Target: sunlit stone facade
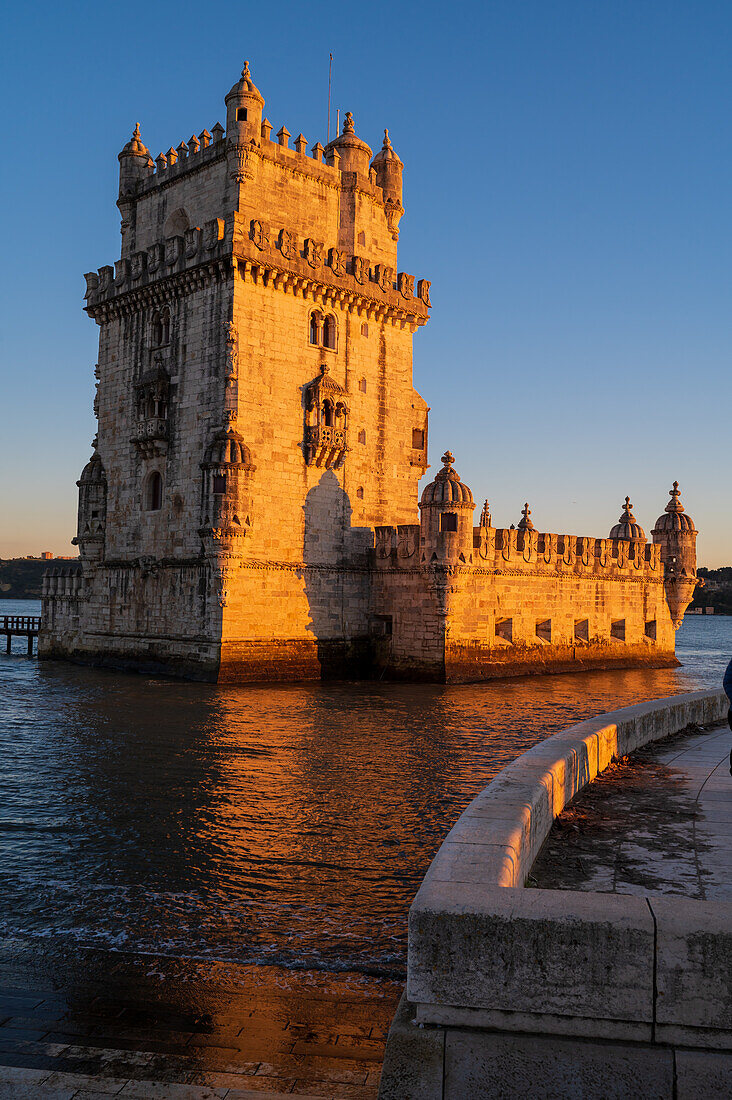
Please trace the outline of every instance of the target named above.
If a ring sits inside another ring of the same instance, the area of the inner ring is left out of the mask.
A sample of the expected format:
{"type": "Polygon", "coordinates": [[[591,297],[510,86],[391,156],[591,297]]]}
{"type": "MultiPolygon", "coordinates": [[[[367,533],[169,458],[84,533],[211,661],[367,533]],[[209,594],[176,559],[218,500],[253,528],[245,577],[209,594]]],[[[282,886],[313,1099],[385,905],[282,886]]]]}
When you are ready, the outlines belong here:
{"type": "Polygon", "coordinates": [[[412,338],[428,318],[430,283],[398,270],[397,247],[402,206],[402,165],[386,133],[377,156],[356,134],[350,112],[339,135],[324,148],[280,128],[275,138],[247,65],[226,98],[226,121],[152,160],[137,129],[120,156],[121,259],[87,276],[86,309],[100,329],[94,453],[81,478],[78,535],[82,577],[46,577],[40,655],[224,681],[374,674],[445,680],[475,679],[529,670],[674,662],[674,631],[694,591],[694,526],[657,522],[653,546],[632,535],[603,540],[537,534],[526,515],[518,530],[494,530],[486,509],[474,528],[472,494],[455,473],[450,456],[418,506],[417,484],[427,467],[428,406],[412,385],[412,338]],[[674,570],[671,620],[667,591],[674,570]]]}

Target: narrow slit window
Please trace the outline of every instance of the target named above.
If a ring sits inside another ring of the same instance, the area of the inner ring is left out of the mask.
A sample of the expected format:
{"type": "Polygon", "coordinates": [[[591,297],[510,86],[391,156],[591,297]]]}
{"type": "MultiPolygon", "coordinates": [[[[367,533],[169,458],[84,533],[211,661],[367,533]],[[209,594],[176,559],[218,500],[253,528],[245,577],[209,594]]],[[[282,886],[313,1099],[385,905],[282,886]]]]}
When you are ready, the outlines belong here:
{"type": "Polygon", "coordinates": [[[162,507],[163,484],[162,478],[159,472],[155,471],[150,475],[147,488],[147,499],[146,503],[148,511],[159,511],[162,507]]]}

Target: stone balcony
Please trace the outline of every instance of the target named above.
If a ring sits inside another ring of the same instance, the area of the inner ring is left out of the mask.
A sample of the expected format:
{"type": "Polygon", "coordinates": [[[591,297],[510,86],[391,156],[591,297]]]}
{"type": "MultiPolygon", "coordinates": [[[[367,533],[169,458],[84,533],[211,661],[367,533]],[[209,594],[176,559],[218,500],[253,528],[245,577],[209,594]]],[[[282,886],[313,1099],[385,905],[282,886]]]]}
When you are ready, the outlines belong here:
{"type": "Polygon", "coordinates": [[[152,457],[166,453],[169,434],[168,418],[156,417],[138,418],[132,440],[138,451],[145,457],[152,457]]]}
{"type": "Polygon", "coordinates": [[[347,448],[346,442],[347,434],[344,428],[320,425],[306,427],[305,445],[308,464],[314,463],[319,466],[324,465],[328,467],[339,465],[345,455],[347,448]]]}

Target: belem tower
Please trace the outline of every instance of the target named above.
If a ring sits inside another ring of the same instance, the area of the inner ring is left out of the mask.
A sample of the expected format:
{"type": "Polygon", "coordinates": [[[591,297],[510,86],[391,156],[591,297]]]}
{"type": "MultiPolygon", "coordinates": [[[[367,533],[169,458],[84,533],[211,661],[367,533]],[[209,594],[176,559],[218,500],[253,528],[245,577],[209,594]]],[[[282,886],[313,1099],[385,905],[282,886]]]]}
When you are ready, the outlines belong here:
{"type": "Polygon", "coordinates": [[[675,664],[675,634],[695,588],[695,527],[681,505],[677,485],[648,542],[628,500],[608,539],[535,531],[527,505],[515,529],[495,529],[486,503],[476,518],[472,492],[457,474],[451,453],[418,499],[418,481],[427,470],[428,406],[412,382],[412,335],[429,320],[430,283],[398,269],[403,166],[386,133],[375,157],[347,113],[341,133],[325,147],[280,128],[275,138],[247,64],[225,99],[227,119],[152,160],[137,128],[120,154],[121,259],[86,276],[86,310],[100,328],[95,410],[99,431],[79,484],[78,534],[81,569],[46,574],[39,655],[220,682],[370,675],[454,682],[533,672],[675,664]]]}

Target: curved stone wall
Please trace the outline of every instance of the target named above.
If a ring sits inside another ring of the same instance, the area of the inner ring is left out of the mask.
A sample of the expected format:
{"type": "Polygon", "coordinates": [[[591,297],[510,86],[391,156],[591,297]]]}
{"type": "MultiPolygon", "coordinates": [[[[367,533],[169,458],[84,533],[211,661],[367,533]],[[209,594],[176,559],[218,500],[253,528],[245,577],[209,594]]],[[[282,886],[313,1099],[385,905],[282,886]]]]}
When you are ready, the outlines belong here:
{"type": "MultiPolygon", "coordinates": [[[[587,720],[539,743],[502,771],[462,814],[435,857],[409,912],[408,987],[388,1039],[380,1100],[448,1100],[493,1095],[502,1057],[508,1074],[512,1065],[533,1065],[537,1074],[550,1077],[564,1057],[569,1075],[580,1073],[582,1097],[630,1095],[640,1081],[656,1095],[674,1095],[676,1042],[706,1055],[705,1072],[716,1072],[714,1058],[723,1059],[722,1075],[732,1072],[732,905],[682,899],[522,888],[554,820],[569,801],[614,759],[692,725],[713,726],[725,718],[729,704],[724,692],[705,691],[644,703],[587,720]],[[665,988],[672,1006],[667,1020],[658,1005],[665,988]]],[[[556,1094],[572,1095],[557,1069],[556,1094]]]]}

